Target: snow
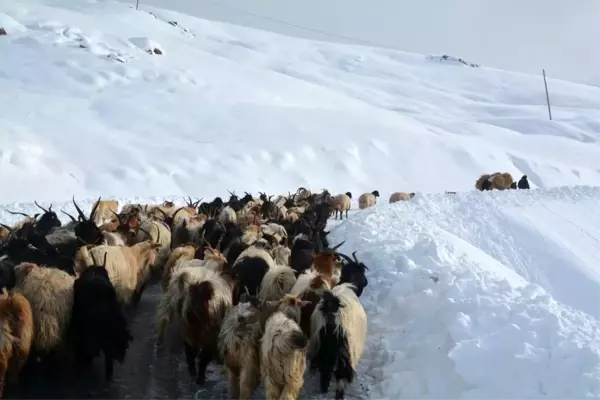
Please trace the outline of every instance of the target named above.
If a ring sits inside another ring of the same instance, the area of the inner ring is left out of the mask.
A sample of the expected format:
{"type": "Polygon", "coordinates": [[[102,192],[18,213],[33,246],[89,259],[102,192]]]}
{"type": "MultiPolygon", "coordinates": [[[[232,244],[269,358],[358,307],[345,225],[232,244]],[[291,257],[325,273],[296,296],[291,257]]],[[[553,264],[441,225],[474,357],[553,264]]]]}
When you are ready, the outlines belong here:
{"type": "MultiPolygon", "coordinates": [[[[450,1],[422,0],[412,2],[393,0],[311,0],[295,1],[267,0],[140,0],[140,8],[145,10],[149,6],[168,8],[202,18],[268,30],[287,35],[319,40],[357,44],[370,44],[423,54],[440,54],[445,53],[487,66],[536,74],[541,85],[542,68],[551,77],[600,86],[600,26],[598,22],[600,3],[596,0],[485,0],[454,0],[450,1]]],[[[135,5],[135,0],[120,0],[130,5],[135,5]]]]}
{"type": "MultiPolygon", "coordinates": [[[[355,252],[369,267],[369,285],[361,298],[369,316],[369,343],[359,369],[375,398],[579,398],[600,396],[600,156],[600,88],[549,78],[553,121],[549,121],[540,76],[433,60],[424,55],[370,47],[312,41],[192,17],[146,6],[137,12],[126,4],[109,1],[27,0],[0,3],[0,24],[9,34],[0,38],[0,221],[9,224],[17,219],[5,210],[37,213],[33,200],[73,213],[71,196],[88,209],[98,196],[119,199],[119,203],[177,201],[184,195],[211,198],[228,190],[285,193],[300,186],[358,194],[376,189],[382,194],[378,206],[332,224],[333,242],[346,241],[342,251],[355,252]],[[516,180],[526,173],[534,190],[480,193],[472,189],[481,172],[510,172],[516,180]],[[413,200],[392,205],[385,204],[393,191],[417,192],[413,200]]],[[[478,64],[482,61],[465,54],[450,54],[478,64]]]]}

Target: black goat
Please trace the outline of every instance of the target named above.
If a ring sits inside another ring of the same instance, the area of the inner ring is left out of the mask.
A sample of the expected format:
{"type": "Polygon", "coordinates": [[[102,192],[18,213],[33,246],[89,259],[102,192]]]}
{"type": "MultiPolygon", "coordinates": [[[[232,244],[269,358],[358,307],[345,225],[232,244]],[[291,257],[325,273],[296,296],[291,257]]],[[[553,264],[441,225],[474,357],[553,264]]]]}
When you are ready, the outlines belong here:
{"type": "Polygon", "coordinates": [[[296,276],[297,276],[310,268],[313,262],[316,247],[314,243],[309,240],[305,235],[299,235],[294,238],[291,249],[290,266],[295,272],[296,276]]]}
{"type": "Polygon", "coordinates": [[[347,262],[342,265],[341,276],[338,284],[349,283],[355,286],[355,292],[358,298],[360,297],[363,291],[368,285],[368,280],[366,277],[366,271],[368,267],[357,259],[355,250],[352,254],[353,259],[341,253],[336,253],[347,262]]]}

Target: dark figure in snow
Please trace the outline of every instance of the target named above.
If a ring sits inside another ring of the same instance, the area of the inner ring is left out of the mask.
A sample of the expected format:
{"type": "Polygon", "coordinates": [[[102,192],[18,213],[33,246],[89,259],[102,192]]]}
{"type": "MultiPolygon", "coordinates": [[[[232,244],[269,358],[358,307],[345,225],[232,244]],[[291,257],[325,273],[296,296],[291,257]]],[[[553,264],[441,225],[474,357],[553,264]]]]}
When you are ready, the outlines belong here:
{"type": "Polygon", "coordinates": [[[519,180],[518,184],[518,188],[521,189],[530,189],[529,183],[527,177],[527,175],[523,175],[521,179],[519,180]]]}
{"type": "Polygon", "coordinates": [[[510,188],[513,189],[517,189],[517,183],[513,181],[511,184],[510,188]]]}
{"type": "Polygon", "coordinates": [[[490,183],[489,179],[485,179],[481,186],[481,189],[482,191],[487,190],[491,190],[491,181],[490,183]]]}

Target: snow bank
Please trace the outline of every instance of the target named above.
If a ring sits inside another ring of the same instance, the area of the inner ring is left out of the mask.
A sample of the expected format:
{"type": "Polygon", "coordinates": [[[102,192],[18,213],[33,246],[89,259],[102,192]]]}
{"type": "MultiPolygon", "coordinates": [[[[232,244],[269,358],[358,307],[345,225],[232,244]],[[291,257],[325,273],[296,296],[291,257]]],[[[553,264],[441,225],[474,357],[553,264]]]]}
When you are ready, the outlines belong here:
{"type": "Polygon", "coordinates": [[[413,201],[378,206],[355,214],[332,231],[332,242],[347,240],[341,251],[357,251],[357,257],[369,267],[369,285],[361,298],[368,312],[370,345],[359,369],[368,376],[374,398],[597,398],[600,394],[600,349],[598,249],[598,206],[600,188],[577,187],[542,190],[417,196],[413,201]]]}
{"type": "Polygon", "coordinates": [[[139,12],[127,5],[110,1],[99,2],[26,0],[18,2],[0,1],[0,12],[28,30],[1,39],[0,112],[0,202],[66,200],[70,197],[180,195],[217,196],[232,188],[249,191],[285,192],[296,187],[358,193],[379,190],[384,199],[393,191],[435,192],[472,190],[476,178],[483,172],[506,171],[518,178],[527,173],[533,186],[543,188],[566,185],[600,185],[600,160],[598,156],[600,88],[550,79],[554,121],[548,121],[544,90],[539,77],[485,68],[462,68],[428,60],[424,56],[385,49],[309,41],[145,7],[139,12]],[[157,48],[163,55],[147,54],[157,48]]]}

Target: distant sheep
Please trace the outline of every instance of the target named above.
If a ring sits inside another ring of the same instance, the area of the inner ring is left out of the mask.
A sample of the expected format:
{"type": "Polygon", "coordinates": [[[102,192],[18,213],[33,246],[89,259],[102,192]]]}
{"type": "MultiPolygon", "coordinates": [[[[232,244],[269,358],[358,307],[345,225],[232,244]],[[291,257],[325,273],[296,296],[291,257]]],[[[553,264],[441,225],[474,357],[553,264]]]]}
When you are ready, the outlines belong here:
{"type": "Polygon", "coordinates": [[[513,176],[509,173],[501,173],[497,173],[489,174],[484,174],[480,176],[477,180],[475,184],[476,189],[480,190],[480,191],[497,189],[498,190],[503,190],[510,189],[513,182],[513,176]]]}
{"type": "Polygon", "coordinates": [[[34,335],[33,346],[37,353],[48,354],[59,348],[66,336],[73,306],[73,293],[74,277],[58,269],[41,267],[32,263],[21,263],[16,268],[16,287],[30,303],[34,322],[34,335]]]}
{"type": "Polygon", "coordinates": [[[335,212],[335,218],[336,220],[339,212],[340,220],[343,219],[343,213],[345,210],[346,218],[348,218],[348,212],[351,207],[351,203],[352,195],[350,191],[346,193],[337,195],[332,198],[330,202],[331,209],[335,212]]]}
{"type": "Polygon", "coordinates": [[[367,333],[367,315],[354,291],[351,284],[342,284],[326,292],[312,314],[311,321],[311,340],[309,348],[309,356],[320,373],[320,388],[322,393],[327,393],[331,378],[335,374],[337,384],[335,399],[343,399],[345,389],[353,380],[356,374],[355,368],[363,354],[367,333]]]}
{"type": "Polygon", "coordinates": [[[378,197],[380,196],[378,191],[376,190],[370,193],[366,193],[362,194],[359,198],[359,207],[360,209],[364,209],[372,206],[376,204],[377,198],[378,197]]]}
{"type": "Polygon", "coordinates": [[[308,303],[293,296],[287,295],[277,303],[277,310],[267,319],[260,345],[260,369],[265,389],[265,399],[277,399],[296,400],[304,382],[304,374],[306,366],[306,348],[308,340],[298,325],[300,314],[300,309],[308,303]]]}
{"type": "Polygon", "coordinates": [[[394,203],[400,201],[405,201],[414,198],[415,194],[414,192],[409,193],[401,192],[396,192],[392,193],[389,199],[389,204],[394,203]]]}
{"type": "Polygon", "coordinates": [[[0,398],[2,398],[6,380],[12,386],[16,385],[18,380],[19,374],[28,359],[34,333],[34,325],[32,311],[29,301],[21,293],[17,292],[8,293],[4,288],[0,296],[0,398]]]}

